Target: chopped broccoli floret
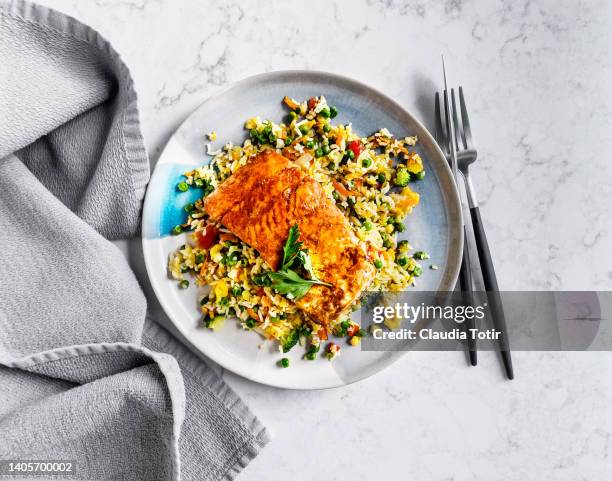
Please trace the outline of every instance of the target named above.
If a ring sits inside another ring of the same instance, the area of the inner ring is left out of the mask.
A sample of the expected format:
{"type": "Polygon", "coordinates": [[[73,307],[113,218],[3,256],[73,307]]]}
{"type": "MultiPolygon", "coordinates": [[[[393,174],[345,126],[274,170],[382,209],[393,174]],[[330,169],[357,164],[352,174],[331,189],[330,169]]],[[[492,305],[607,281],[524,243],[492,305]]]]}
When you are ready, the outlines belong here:
{"type": "Polygon", "coordinates": [[[320,348],[320,343],[311,343],[308,348],[307,354],[315,354],[319,352],[320,348]]]}
{"type": "Polygon", "coordinates": [[[222,327],[224,323],[226,318],[223,316],[216,316],[212,318],[208,318],[204,319],[204,323],[206,327],[215,331],[217,331],[222,327]]]}
{"type": "Polygon", "coordinates": [[[395,178],[393,180],[395,185],[400,186],[402,187],[407,185],[409,183],[410,179],[410,173],[407,169],[402,167],[403,168],[399,168],[396,172],[395,178]]]}
{"type": "Polygon", "coordinates": [[[290,332],[282,342],[282,351],[285,353],[289,352],[298,342],[300,333],[300,329],[295,329],[290,332]]]}
{"type": "Polygon", "coordinates": [[[409,242],[406,240],[400,240],[397,245],[398,251],[403,252],[405,252],[409,250],[409,242]]]}

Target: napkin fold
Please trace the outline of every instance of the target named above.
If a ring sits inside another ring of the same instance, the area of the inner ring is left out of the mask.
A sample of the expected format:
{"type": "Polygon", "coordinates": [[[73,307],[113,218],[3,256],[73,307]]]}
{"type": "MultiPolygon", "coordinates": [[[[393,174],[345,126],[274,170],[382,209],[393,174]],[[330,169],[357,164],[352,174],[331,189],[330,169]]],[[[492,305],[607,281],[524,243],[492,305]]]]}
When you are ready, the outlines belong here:
{"type": "Polygon", "coordinates": [[[140,130],[136,96],[130,73],[111,46],[96,31],[56,11],[22,1],[0,2],[0,280],[0,460],[63,460],[75,462],[76,479],[151,480],[232,479],[269,440],[267,431],[227,385],[176,340],[146,316],[146,300],[124,256],[110,241],[138,234],[141,203],[149,176],[148,159],[140,130]]]}

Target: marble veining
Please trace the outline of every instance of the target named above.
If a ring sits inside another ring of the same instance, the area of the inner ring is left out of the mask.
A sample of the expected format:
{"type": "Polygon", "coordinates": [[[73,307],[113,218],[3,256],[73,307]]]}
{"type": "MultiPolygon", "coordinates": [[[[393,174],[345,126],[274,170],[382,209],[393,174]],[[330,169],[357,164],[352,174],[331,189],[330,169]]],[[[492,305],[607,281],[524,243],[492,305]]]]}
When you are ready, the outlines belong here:
{"type": "MultiPolygon", "coordinates": [[[[210,95],[246,76],[272,70],[303,68],[325,70],[354,77],[386,92],[431,126],[433,92],[441,87],[440,52],[445,54],[452,82],[464,86],[480,158],[473,173],[502,288],[511,289],[610,289],[612,285],[611,214],[612,148],[612,9],[607,1],[503,0],[373,0],[253,1],[189,0],[43,0],[45,4],[71,14],[101,31],[113,44],[130,67],[136,82],[145,138],[154,163],[169,136],[190,111],[210,95]]],[[[275,439],[239,478],[272,480],[324,478],[328,480],[400,478],[438,480],[605,480],[612,471],[611,355],[604,353],[514,353],[516,381],[504,381],[495,355],[482,352],[478,368],[467,368],[463,353],[410,353],[401,361],[373,378],[345,388],[318,392],[296,392],[268,389],[224,372],[225,378],[275,433],[275,439]]],[[[142,267],[135,267],[146,287],[142,267]]]]}

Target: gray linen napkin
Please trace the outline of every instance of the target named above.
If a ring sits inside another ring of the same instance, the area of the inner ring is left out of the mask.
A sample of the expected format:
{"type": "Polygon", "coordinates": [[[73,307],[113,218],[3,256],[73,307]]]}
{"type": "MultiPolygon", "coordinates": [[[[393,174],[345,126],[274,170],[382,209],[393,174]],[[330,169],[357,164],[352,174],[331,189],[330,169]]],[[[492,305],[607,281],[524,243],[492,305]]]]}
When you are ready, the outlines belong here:
{"type": "Polygon", "coordinates": [[[76,479],[152,480],[157,479],[232,479],[268,440],[268,434],[237,396],[206,366],[159,326],[146,318],[146,300],[122,253],[108,240],[129,237],[138,233],[140,208],[148,176],[148,161],[139,126],[136,98],[129,72],[112,48],[97,32],[62,14],[27,2],[0,3],[0,459],[59,459],[76,461],[76,479]]]}

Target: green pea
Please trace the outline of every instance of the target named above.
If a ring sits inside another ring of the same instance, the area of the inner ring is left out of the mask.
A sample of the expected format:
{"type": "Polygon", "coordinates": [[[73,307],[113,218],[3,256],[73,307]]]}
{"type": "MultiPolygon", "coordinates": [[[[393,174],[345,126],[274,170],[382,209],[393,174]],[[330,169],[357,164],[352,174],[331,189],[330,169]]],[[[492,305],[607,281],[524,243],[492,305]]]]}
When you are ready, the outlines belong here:
{"type": "Polygon", "coordinates": [[[329,145],[324,145],[322,148],[323,155],[328,155],[331,151],[331,147],[330,149],[329,145]]]}
{"type": "Polygon", "coordinates": [[[423,251],[418,251],[414,253],[413,256],[415,259],[420,260],[429,259],[430,256],[425,252],[423,251]]]}
{"type": "Polygon", "coordinates": [[[371,166],[372,164],[372,159],[368,158],[364,158],[362,161],[362,163],[363,167],[367,168],[371,166]]]}
{"type": "Polygon", "coordinates": [[[311,360],[311,361],[316,359],[317,352],[309,352],[304,356],[306,360],[311,360]]]}
{"type": "Polygon", "coordinates": [[[177,184],[177,189],[182,192],[186,192],[189,188],[189,185],[185,182],[181,182],[177,184]]]}
{"type": "Polygon", "coordinates": [[[172,234],[174,235],[178,235],[182,233],[183,231],[183,229],[181,225],[176,225],[172,230],[172,234]]]}
{"type": "Polygon", "coordinates": [[[243,292],[243,288],[239,286],[236,285],[231,288],[231,291],[234,296],[238,296],[243,292]]]}
{"type": "Polygon", "coordinates": [[[330,106],[330,118],[334,118],[338,115],[338,111],[336,107],[332,106],[331,108],[330,106]]]}
{"type": "Polygon", "coordinates": [[[405,257],[401,257],[396,260],[397,264],[403,267],[407,265],[408,261],[409,260],[405,257]]]}
{"type": "Polygon", "coordinates": [[[336,167],[335,163],[331,162],[327,165],[328,170],[329,170],[333,171],[336,170],[337,166],[336,167]]]}
{"type": "Polygon", "coordinates": [[[423,180],[425,177],[425,172],[424,170],[414,174],[413,173],[413,177],[416,179],[414,180],[423,180]]]}
{"type": "Polygon", "coordinates": [[[294,140],[290,137],[287,137],[284,142],[285,146],[289,146],[293,141],[294,140]]]}
{"type": "Polygon", "coordinates": [[[178,286],[179,286],[180,289],[187,289],[189,286],[189,281],[185,279],[184,279],[180,281],[178,286]]]}
{"type": "Polygon", "coordinates": [[[323,156],[324,155],[323,150],[322,148],[317,148],[315,151],[315,157],[317,157],[318,158],[323,156]]]}
{"type": "Polygon", "coordinates": [[[217,301],[220,306],[227,306],[229,304],[229,300],[228,297],[223,297],[217,301]]]}
{"type": "Polygon", "coordinates": [[[331,112],[329,108],[328,107],[324,107],[319,113],[320,116],[324,118],[329,118],[331,114],[331,112]]]}
{"type": "Polygon", "coordinates": [[[365,221],[363,224],[364,229],[367,231],[368,231],[372,230],[374,226],[373,226],[372,222],[368,221],[365,221]]]}
{"type": "Polygon", "coordinates": [[[288,358],[282,358],[280,361],[280,366],[283,368],[288,368],[290,364],[290,362],[288,358]]]}
{"type": "Polygon", "coordinates": [[[295,111],[290,111],[287,117],[287,118],[290,124],[293,120],[297,119],[298,116],[295,111]]]}
{"type": "Polygon", "coordinates": [[[181,272],[184,273],[188,272],[189,268],[189,267],[183,264],[180,267],[181,272]]]}
{"type": "Polygon", "coordinates": [[[323,125],[323,130],[325,133],[329,133],[331,130],[331,126],[327,123],[323,125]]]}
{"type": "Polygon", "coordinates": [[[350,160],[354,160],[355,156],[354,152],[352,150],[348,150],[346,153],[346,155],[350,160]]]}
{"type": "Polygon", "coordinates": [[[308,133],[310,129],[306,124],[302,124],[301,126],[300,124],[299,130],[302,134],[306,134],[308,133]]]}
{"type": "Polygon", "coordinates": [[[381,269],[383,267],[383,263],[380,259],[376,259],[374,262],[374,265],[376,269],[381,269]]]}
{"type": "Polygon", "coordinates": [[[386,181],[386,175],[383,173],[379,173],[377,176],[377,180],[380,184],[384,184],[386,181]]]}
{"type": "Polygon", "coordinates": [[[306,142],[305,146],[309,149],[313,149],[315,146],[315,142],[311,140],[310,140],[306,142]]]}
{"type": "Polygon", "coordinates": [[[191,203],[184,206],[184,210],[188,213],[192,212],[195,208],[194,204],[191,203]]]}

